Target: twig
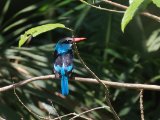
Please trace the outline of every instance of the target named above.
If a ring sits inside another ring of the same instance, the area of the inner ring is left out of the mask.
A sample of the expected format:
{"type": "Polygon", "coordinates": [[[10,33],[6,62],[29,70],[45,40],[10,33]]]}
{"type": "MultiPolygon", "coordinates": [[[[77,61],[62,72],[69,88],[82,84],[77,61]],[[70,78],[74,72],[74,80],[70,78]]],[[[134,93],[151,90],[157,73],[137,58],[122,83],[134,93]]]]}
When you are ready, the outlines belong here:
{"type": "MultiPolygon", "coordinates": [[[[85,4],[89,5],[90,6],[98,9],[107,11],[112,12],[120,13],[124,13],[124,11],[120,11],[109,9],[104,8],[100,7],[98,7],[87,2],[83,0],[79,0],[85,4]]],[[[122,9],[126,10],[128,7],[129,6],[122,5],[118,3],[108,0],[101,0],[105,2],[106,2],[106,3],[119,8],[122,9]]],[[[148,12],[141,12],[143,13],[139,13],[142,15],[152,19],[158,22],[160,22],[160,17],[155,15],[148,12]]]]}
{"type": "MultiPolygon", "coordinates": [[[[53,104],[52,100],[49,100],[51,104],[51,105],[55,111],[58,117],[56,117],[60,120],[61,120],[60,116],[57,111],[53,104]]],[[[50,117],[50,113],[49,112],[49,117],[50,117]]],[[[50,118],[50,119],[51,119],[52,118],[50,118]]]]}
{"type": "MultiPolygon", "coordinates": [[[[71,115],[77,115],[76,113],[65,114],[67,115],[59,116],[59,114],[57,113],[58,114],[58,117],[57,118],[51,119],[50,116],[49,117],[44,117],[37,114],[35,113],[31,110],[22,101],[17,94],[15,90],[15,87],[14,87],[14,93],[20,103],[25,107],[25,109],[27,109],[28,112],[37,117],[44,120],[61,120],[61,118],[63,118],[71,115]]],[[[89,120],[88,118],[85,117],[81,117],[87,120],[89,120]]],[[[52,104],[52,107],[53,107],[53,104],[52,104]]],[[[57,111],[56,111],[57,112],[57,111]]]]}
{"type": "Polygon", "coordinates": [[[68,113],[70,114],[66,114],[62,116],[59,116],[51,120],[58,120],[60,117],[60,119],[66,117],[73,115],[76,115],[76,113],[68,113]]]}
{"type": "Polygon", "coordinates": [[[101,0],[113,6],[126,10],[128,7],[124,5],[122,5],[118,3],[112,1],[106,0],[101,0]]]}
{"type": "MultiPolygon", "coordinates": [[[[58,113],[58,117],[57,117],[53,119],[51,119],[49,115],[49,117],[44,117],[39,115],[35,113],[26,106],[22,101],[17,94],[15,90],[15,86],[14,88],[14,93],[18,100],[25,108],[25,110],[26,108],[28,112],[37,117],[44,120],[61,120],[61,118],[67,117],[71,115],[77,116],[77,114],[75,113],[71,113],[61,116],[60,117],[58,113]]],[[[86,117],[81,116],[79,117],[83,118],[87,120],[92,120],[86,117]]],[[[57,111],[56,110],[56,112],[57,112],[57,111]]]]}
{"type": "Polygon", "coordinates": [[[141,120],[144,120],[144,113],[143,100],[143,89],[141,89],[140,92],[140,110],[141,116],[141,120]]]}
{"type": "MultiPolygon", "coordinates": [[[[110,110],[111,110],[113,115],[115,119],[116,120],[120,120],[120,119],[113,107],[110,101],[109,96],[109,91],[107,86],[105,86],[107,85],[102,82],[104,81],[101,81],[97,75],[87,66],[81,57],[78,51],[78,49],[75,43],[76,42],[73,42],[73,44],[75,52],[81,63],[88,72],[105,88],[105,98],[107,103],[110,108],[110,110]]],[[[74,32],[72,30],[72,34],[73,40],[74,41],[74,32]]]]}
{"type": "MultiPolygon", "coordinates": [[[[101,0],[113,6],[126,10],[128,7],[129,6],[122,5],[118,3],[108,0],[101,0]]],[[[145,16],[154,20],[158,22],[160,22],[160,17],[155,15],[148,12],[143,12],[141,13],[144,17],[145,16]]]]}
{"type": "Polygon", "coordinates": [[[28,112],[37,117],[41,119],[48,120],[48,118],[46,117],[41,116],[35,113],[26,106],[22,101],[17,94],[15,90],[15,86],[14,89],[14,93],[18,100],[21,104],[28,112]]]}
{"type": "MultiPolygon", "coordinates": [[[[101,80],[105,85],[116,88],[121,88],[134,89],[138,90],[142,89],[145,90],[160,91],[160,86],[158,85],[141,84],[131,83],[125,83],[115,82],[111,82],[111,80],[101,80]]],[[[24,80],[17,83],[16,83],[2,87],[0,87],[0,92],[4,92],[15,88],[18,88],[31,82],[41,80],[45,80],[52,79],[52,80],[56,79],[55,76],[56,75],[47,75],[43,76],[35,77],[28,79],[24,80]]],[[[99,83],[96,79],[90,78],[75,77],[74,80],[70,80],[70,82],[78,82],[76,81],[81,82],[88,83],[97,84],[99,83]]]]}
{"type": "MultiPolygon", "coordinates": [[[[59,120],[57,119],[67,117],[73,115],[75,116],[79,114],[73,113],[68,113],[70,114],[66,114],[62,116],[57,117],[53,119],[50,120],[59,120]]],[[[80,117],[87,120],[91,120],[91,119],[86,117],[80,116],[78,117],[80,117]]]]}
{"type": "Polygon", "coordinates": [[[54,120],[58,120],[60,117],[60,119],[66,117],[73,115],[75,115],[75,113],[71,113],[61,116],[59,116],[53,119],[54,120]]]}
{"type": "Polygon", "coordinates": [[[101,6],[96,6],[87,2],[83,0],[80,0],[81,2],[94,8],[99,9],[105,11],[119,13],[124,13],[126,11],[119,11],[105,8],[99,7],[101,6]]]}
{"type": "Polygon", "coordinates": [[[84,114],[97,110],[106,108],[108,106],[101,106],[103,107],[99,107],[93,108],[89,110],[83,112],[79,114],[78,114],[70,119],[68,120],[73,120],[78,117],[79,117],[84,114]]]}

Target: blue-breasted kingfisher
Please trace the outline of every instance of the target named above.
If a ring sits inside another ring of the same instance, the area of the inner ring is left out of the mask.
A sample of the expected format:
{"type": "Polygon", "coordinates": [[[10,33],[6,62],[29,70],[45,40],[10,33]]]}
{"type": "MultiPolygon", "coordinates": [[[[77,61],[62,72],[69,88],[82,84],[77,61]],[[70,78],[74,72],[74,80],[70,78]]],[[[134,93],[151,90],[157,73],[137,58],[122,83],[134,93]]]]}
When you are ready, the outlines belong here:
{"type": "Polygon", "coordinates": [[[77,42],[87,39],[85,38],[75,38],[68,37],[64,38],[58,41],[58,42],[55,47],[54,56],[55,59],[53,67],[54,67],[54,71],[55,75],[56,78],[60,78],[61,80],[61,91],[62,95],[66,95],[65,96],[69,94],[68,81],[70,76],[71,76],[73,68],[74,68],[73,61],[73,47],[72,49],[73,42],[77,42]]]}

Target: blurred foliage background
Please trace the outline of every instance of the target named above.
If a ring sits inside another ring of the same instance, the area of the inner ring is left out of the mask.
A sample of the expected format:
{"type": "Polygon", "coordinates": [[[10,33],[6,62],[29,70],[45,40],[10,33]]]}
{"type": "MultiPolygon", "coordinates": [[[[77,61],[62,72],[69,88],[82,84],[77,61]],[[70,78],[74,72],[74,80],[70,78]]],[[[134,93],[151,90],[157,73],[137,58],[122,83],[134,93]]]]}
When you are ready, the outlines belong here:
{"type": "MultiPolygon", "coordinates": [[[[159,54],[160,40],[160,24],[157,22],[143,16],[136,16],[132,22],[127,27],[124,33],[121,32],[120,25],[123,14],[117,13],[112,13],[95,9],[85,5],[78,1],[74,0],[40,0],[29,0],[25,1],[19,0],[1,0],[0,3],[0,87],[14,83],[31,77],[52,74],[53,54],[55,44],[60,38],[71,35],[68,31],[59,29],[51,31],[32,39],[30,42],[21,48],[17,48],[19,37],[26,30],[35,26],[47,23],[62,23],[75,30],[77,36],[85,36],[88,40],[78,45],[79,50],[82,57],[89,67],[102,79],[120,82],[137,83],[160,84],[160,58],[159,54]]],[[[46,116],[50,113],[52,118],[57,117],[57,114],[62,115],[73,112],[80,113],[86,110],[96,107],[106,105],[104,98],[104,89],[99,85],[76,82],[70,82],[70,94],[66,97],[59,95],[60,89],[60,84],[59,80],[46,80],[44,81],[37,81],[16,89],[19,96],[26,106],[36,113],[42,116],[46,116]]],[[[134,90],[110,88],[111,99],[114,107],[122,120],[140,120],[139,99],[139,91],[134,90]]],[[[19,120],[22,118],[25,120],[38,119],[27,111],[18,101],[12,90],[0,94],[0,116],[8,120],[19,120]]],[[[160,93],[152,91],[144,91],[144,111],[146,120],[160,120],[160,93]]],[[[101,109],[84,115],[95,120],[107,120],[112,119],[111,113],[105,109],[101,109]]],[[[74,76],[88,77],[92,77],[83,67],[77,58],[75,58],[75,65],[74,76]]],[[[160,15],[159,10],[156,6],[151,4],[146,10],[157,15],[160,15]]],[[[113,9],[114,7],[99,1],[100,6],[113,9]]],[[[128,1],[117,1],[125,5],[128,5],[128,1]]],[[[91,0],[88,2],[93,3],[91,0]]]]}

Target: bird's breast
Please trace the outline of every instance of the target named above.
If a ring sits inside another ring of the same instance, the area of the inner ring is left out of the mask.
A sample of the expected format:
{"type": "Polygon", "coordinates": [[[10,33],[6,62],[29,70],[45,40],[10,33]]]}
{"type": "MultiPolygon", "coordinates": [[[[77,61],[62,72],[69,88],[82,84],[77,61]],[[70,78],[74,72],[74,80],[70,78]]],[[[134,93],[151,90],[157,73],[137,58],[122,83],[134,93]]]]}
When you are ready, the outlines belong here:
{"type": "Polygon", "coordinates": [[[64,71],[68,72],[72,71],[73,67],[73,54],[71,50],[70,52],[69,52],[65,54],[58,55],[55,61],[54,67],[55,66],[57,68],[61,68],[56,70],[58,71],[56,72],[61,72],[62,70],[66,70],[64,71]]]}

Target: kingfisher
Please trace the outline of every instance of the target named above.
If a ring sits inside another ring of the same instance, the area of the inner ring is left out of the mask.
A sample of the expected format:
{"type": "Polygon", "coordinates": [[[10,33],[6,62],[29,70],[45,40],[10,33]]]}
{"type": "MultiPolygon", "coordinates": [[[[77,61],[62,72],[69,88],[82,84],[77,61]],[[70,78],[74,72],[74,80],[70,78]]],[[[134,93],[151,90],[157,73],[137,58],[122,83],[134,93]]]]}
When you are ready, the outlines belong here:
{"type": "Polygon", "coordinates": [[[67,95],[69,94],[68,81],[70,76],[71,76],[73,68],[74,68],[73,61],[73,46],[72,48],[73,42],[79,42],[86,39],[87,38],[75,38],[67,37],[65,38],[64,38],[58,41],[58,42],[55,47],[54,56],[55,60],[53,65],[55,76],[56,78],[60,78],[61,80],[61,91],[62,95],[66,96],[67,95]]]}

